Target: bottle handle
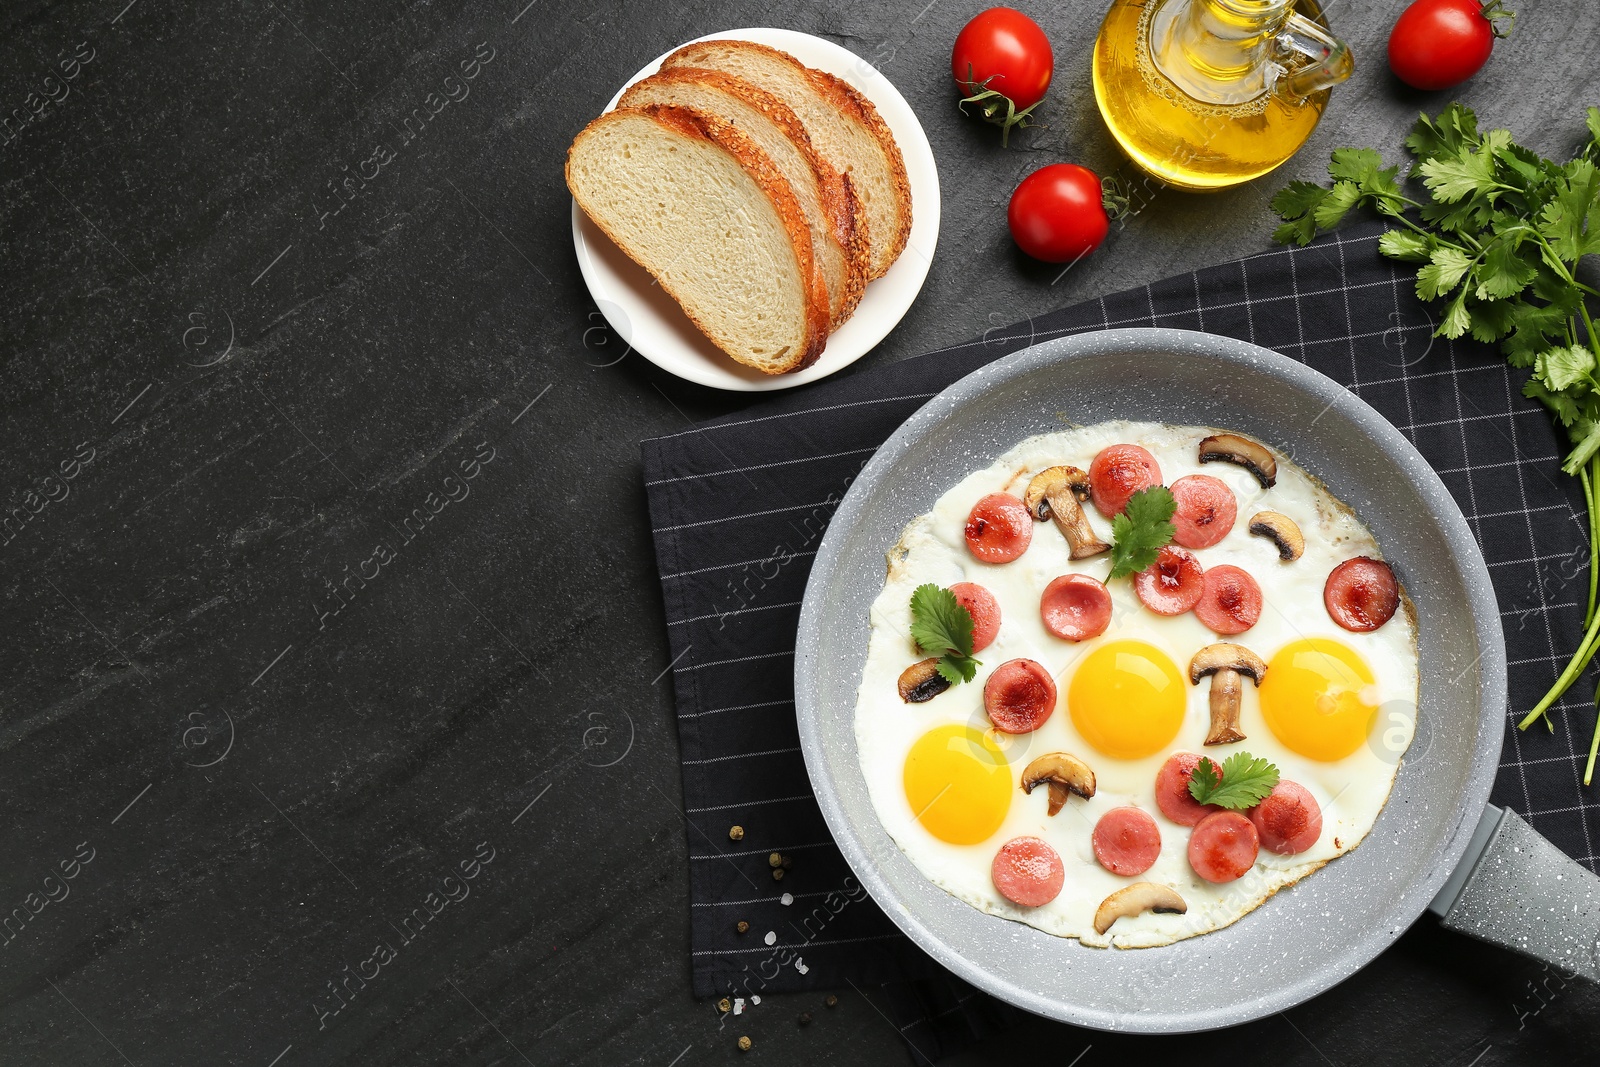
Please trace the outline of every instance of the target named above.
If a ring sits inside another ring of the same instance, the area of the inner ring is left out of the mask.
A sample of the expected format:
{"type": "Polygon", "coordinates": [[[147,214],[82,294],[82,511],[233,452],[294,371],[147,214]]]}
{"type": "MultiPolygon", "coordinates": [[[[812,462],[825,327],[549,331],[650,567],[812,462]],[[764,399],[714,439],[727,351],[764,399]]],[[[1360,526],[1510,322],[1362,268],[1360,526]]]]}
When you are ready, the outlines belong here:
{"type": "Polygon", "coordinates": [[[1284,96],[1298,100],[1347,80],[1354,72],[1354,59],[1348,45],[1333,36],[1315,22],[1295,12],[1290,11],[1277,38],[1280,53],[1303,57],[1308,61],[1286,71],[1277,81],[1275,91],[1284,96]]]}

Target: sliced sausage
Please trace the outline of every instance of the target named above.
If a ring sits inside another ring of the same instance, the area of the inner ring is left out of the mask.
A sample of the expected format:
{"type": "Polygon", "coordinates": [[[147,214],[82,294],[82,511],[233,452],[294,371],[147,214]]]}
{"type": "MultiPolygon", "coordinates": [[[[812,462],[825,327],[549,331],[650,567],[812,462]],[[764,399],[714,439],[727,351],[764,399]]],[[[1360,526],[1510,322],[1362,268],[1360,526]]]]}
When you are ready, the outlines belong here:
{"type": "Polygon", "coordinates": [[[1193,609],[1196,616],[1207,627],[1220,635],[1235,635],[1249,630],[1259,619],[1264,604],[1260,587],[1248,573],[1238,567],[1224,564],[1207,569],[1204,573],[1202,593],[1193,609]]]}
{"type": "Polygon", "coordinates": [[[1180,752],[1168,758],[1158,772],[1155,790],[1157,805],[1168,819],[1183,826],[1194,826],[1208,816],[1223,809],[1215,805],[1204,805],[1194,800],[1189,788],[1190,779],[1201,757],[1194,753],[1180,752]]]}
{"type": "Polygon", "coordinates": [[[1188,851],[1189,863],[1195,873],[1208,882],[1224,883],[1236,880],[1252,868],[1259,853],[1259,842],[1255,824],[1241,812],[1224,810],[1208,816],[1192,830],[1188,851]]]}
{"type": "Polygon", "coordinates": [[[957,602],[967,610],[972,617],[974,625],[973,636],[973,650],[974,654],[989,646],[997,635],[1001,620],[1000,608],[997,600],[989,590],[977,583],[961,582],[949,587],[957,602]]]}
{"type": "Polygon", "coordinates": [[[1068,574],[1056,578],[1047,585],[1041,597],[1040,610],[1044,626],[1055,636],[1072,641],[1082,641],[1102,634],[1109,624],[1113,608],[1111,595],[1103,583],[1085,574],[1068,574]]]}
{"type": "Polygon", "coordinates": [[[1158,463],[1152,454],[1140,446],[1129,444],[1115,444],[1102,449],[1091,462],[1089,477],[1091,498],[1099,511],[1109,517],[1119,514],[1125,509],[1128,500],[1135,492],[1151,486],[1161,484],[1162,478],[1158,463]]]}
{"type": "Polygon", "coordinates": [[[995,669],[986,682],[983,695],[985,711],[996,729],[1006,733],[1019,734],[1033,731],[1049,718],[1056,706],[1057,690],[1054,681],[1048,671],[1036,661],[1020,658],[1005,662],[995,669]]]}
{"type": "Polygon", "coordinates": [[[1059,855],[1048,843],[1036,837],[1024,836],[1015,838],[1001,846],[992,863],[991,876],[996,889],[1011,902],[1024,907],[1038,907],[1048,903],[1058,895],[1064,883],[1064,866],[1059,855]]]}
{"type": "Polygon", "coordinates": [[[1161,846],[1160,831],[1154,819],[1146,812],[1136,807],[1124,806],[1109,810],[1099,819],[1092,833],[1092,846],[1098,862],[1111,873],[1124,876],[1138,875],[1149,869],[1157,861],[1161,846]]]}
{"type": "Polygon", "coordinates": [[[1394,615],[1399,603],[1399,585],[1391,567],[1386,562],[1362,556],[1346,560],[1335,567],[1329,575],[1324,587],[1324,604],[1329,615],[1338,625],[1352,632],[1366,632],[1378,629],[1394,615]]]}
{"type": "Polygon", "coordinates": [[[1322,816],[1319,804],[1309,791],[1298,783],[1281,779],[1270,795],[1249,811],[1249,817],[1258,832],[1261,847],[1278,854],[1293,855],[1306,851],[1318,842],[1322,827],[1322,816]]]}
{"type": "Polygon", "coordinates": [[[1199,549],[1213,546],[1222,540],[1233,527],[1236,517],[1236,500],[1232,491],[1223,481],[1208,475],[1189,475],[1176,479],[1169,488],[1177,505],[1172,520],[1175,527],[1173,542],[1188,548],[1199,549]]]}
{"type": "Polygon", "coordinates": [[[996,493],[985,496],[973,506],[964,530],[966,542],[972,555],[981,561],[998,564],[1010,562],[1021,556],[1030,545],[1034,524],[1023,502],[1010,494],[996,493]]]}
{"type": "Polygon", "coordinates": [[[1180,615],[1192,609],[1202,596],[1204,572],[1196,557],[1184,548],[1169,545],[1159,549],[1155,564],[1134,576],[1133,585],[1138,598],[1151,611],[1164,616],[1180,615]]]}

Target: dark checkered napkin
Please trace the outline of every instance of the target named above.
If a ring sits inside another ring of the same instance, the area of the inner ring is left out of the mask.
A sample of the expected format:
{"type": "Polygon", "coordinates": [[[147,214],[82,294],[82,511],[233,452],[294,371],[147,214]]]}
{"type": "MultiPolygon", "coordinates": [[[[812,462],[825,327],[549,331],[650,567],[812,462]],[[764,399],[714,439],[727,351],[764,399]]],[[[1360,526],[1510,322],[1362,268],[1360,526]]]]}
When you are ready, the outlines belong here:
{"type": "Polygon", "coordinates": [[[1410,278],[1377,254],[1375,226],[1332,236],[1303,249],[1277,250],[1057,311],[965,345],[790,393],[737,414],[643,444],[644,473],[670,634],[690,841],[693,983],[701,997],[857,986],[893,1017],[919,1058],[933,1059],[1003,1021],[1008,1010],[951,977],[915,948],[861,891],[831,840],[812,795],[798,744],[791,677],[799,605],[819,539],[836,504],[877,446],[928,398],[984,363],[1050,337],[1112,327],[1163,326],[1228,334],[1297,358],[1350,387],[1404,432],[1443,477],[1483,548],[1503,614],[1512,673],[1507,740],[1493,799],[1518,811],[1566,851],[1594,869],[1600,840],[1600,803],[1579,788],[1580,759],[1593,725],[1592,683],[1580,683],[1553,717],[1555,730],[1514,731],[1509,725],[1544,692],[1576,645],[1587,594],[1587,523],[1575,482],[1559,473],[1560,441],[1543,410],[1520,395],[1521,377],[1486,345],[1433,339],[1430,314],[1413,296],[1410,278]]]}

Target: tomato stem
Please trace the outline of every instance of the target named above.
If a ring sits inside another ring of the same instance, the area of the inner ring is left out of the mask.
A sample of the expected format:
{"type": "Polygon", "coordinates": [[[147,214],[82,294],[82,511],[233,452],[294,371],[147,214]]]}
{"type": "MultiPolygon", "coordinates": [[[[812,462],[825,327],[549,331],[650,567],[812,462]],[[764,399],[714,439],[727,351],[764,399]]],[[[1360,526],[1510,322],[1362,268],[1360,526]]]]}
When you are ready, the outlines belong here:
{"type": "Polygon", "coordinates": [[[1108,175],[1101,180],[1102,196],[1102,206],[1109,220],[1116,222],[1130,213],[1131,199],[1122,180],[1113,175],[1108,175]]]}
{"type": "Polygon", "coordinates": [[[969,63],[967,81],[962,84],[968,94],[958,102],[958,110],[966,114],[964,105],[971,103],[980,104],[980,112],[983,120],[1002,127],[1002,147],[1008,147],[1009,133],[1013,127],[1034,128],[1037,124],[1030,121],[1033,111],[1042,101],[1037,101],[1026,109],[1017,110],[1014,100],[997,90],[989,88],[989,84],[997,75],[992,75],[981,82],[973,81],[974,71],[969,63]],[[1003,117],[999,106],[1003,100],[1005,108],[1003,117]]]}
{"type": "Polygon", "coordinates": [[[1496,38],[1505,38],[1510,35],[1514,27],[1516,12],[1503,8],[1501,0],[1488,0],[1480,8],[1481,15],[1490,23],[1492,36],[1496,38]]]}

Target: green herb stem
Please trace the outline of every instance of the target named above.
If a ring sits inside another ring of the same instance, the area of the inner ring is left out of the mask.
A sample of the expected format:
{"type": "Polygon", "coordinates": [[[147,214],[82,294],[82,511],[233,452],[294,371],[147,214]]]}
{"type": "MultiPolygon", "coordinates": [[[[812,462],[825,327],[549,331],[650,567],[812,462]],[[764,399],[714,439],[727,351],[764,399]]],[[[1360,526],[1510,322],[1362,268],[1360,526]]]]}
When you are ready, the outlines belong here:
{"type": "Polygon", "coordinates": [[[1600,751],[1600,690],[1597,690],[1596,701],[1597,719],[1589,750],[1587,762],[1583,779],[1583,783],[1586,787],[1591,784],[1594,770],[1596,763],[1597,751],[1600,751]]]}
{"type": "Polygon", "coordinates": [[[1596,618],[1587,628],[1579,647],[1555,683],[1529,714],[1518,723],[1518,729],[1525,729],[1544,716],[1549,707],[1553,705],[1580,676],[1593,657],[1600,639],[1600,618],[1596,618]]]}
{"type": "MultiPolygon", "coordinates": [[[[1525,729],[1544,715],[1548,708],[1553,705],[1582,674],[1600,648],[1600,616],[1596,612],[1596,572],[1597,562],[1595,554],[1600,532],[1600,455],[1591,459],[1581,481],[1585,489],[1585,498],[1589,521],[1591,558],[1589,607],[1586,617],[1584,638],[1556,682],[1529,714],[1518,725],[1518,729],[1525,729]]],[[[1553,726],[1546,717],[1547,725],[1553,726]]]]}
{"type": "Polygon", "coordinates": [[[1588,466],[1580,470],[1580,478],[1588,515],[1590,555],[1588,597],[1584,625],[1586,631],[1592,625],[1595,616],[1597,592],[1600,587],[1600,555],[1595,551],[1600,542],[1600,515],[1597,511],[1594,490],[1596,480],[1600,480],[1600,457],[1594,457],[1588,466]]]}

